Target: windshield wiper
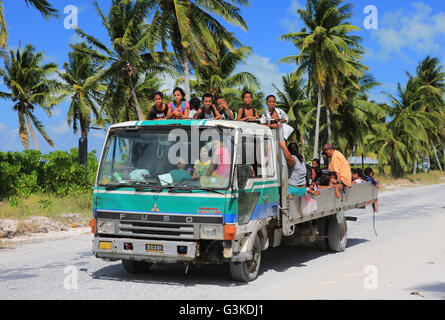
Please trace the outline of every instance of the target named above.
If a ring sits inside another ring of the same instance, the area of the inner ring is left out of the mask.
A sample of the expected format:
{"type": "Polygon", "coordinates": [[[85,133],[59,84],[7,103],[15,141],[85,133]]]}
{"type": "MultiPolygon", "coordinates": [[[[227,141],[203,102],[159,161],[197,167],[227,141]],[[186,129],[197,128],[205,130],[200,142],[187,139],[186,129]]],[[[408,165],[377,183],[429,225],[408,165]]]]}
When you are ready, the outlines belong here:
{"type": "Polygon", "coordinates": [[[140,181],[130,181],[128,182],[115,184],[113,185],[105,185],[105,189],[108,190],[114,190],[120,188],[126,187],[131,188],[135,188],[137,192],[138,191],[144,190],[146,189],[150,189],[158,191],[162,191],[162,187],[152,183],[148,183],[140,181]]]}
{"type": "Polygon", "coordinates": [[[173,188],[169,190],[178,191],[188,191],[193,192],[190,190],[199,190],[211,192],[223,195],[225,194],[221,192],[213,189],[202,187],[173,187],[173,188]]]}

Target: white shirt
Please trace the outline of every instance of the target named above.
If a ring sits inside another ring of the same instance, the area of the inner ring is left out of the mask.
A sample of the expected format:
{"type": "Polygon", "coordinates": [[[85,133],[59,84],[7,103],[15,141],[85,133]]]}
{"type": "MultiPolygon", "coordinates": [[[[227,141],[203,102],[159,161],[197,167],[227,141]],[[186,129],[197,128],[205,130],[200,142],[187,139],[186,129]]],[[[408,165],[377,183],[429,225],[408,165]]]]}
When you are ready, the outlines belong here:
{"type": "MultiPolygon", "coordinates": [[[[279,108],[275,108],[275,110],[277,113],[279,119],[285,119],[287,123],[289,120],[289,119],[287,115],[283,110],[279,108]]],[[[267,106],[264,108],[266,109],[264,113],[262,114],[262,118],[267,119],[272,119],[271,113],[270,112],[267,106]]]]}

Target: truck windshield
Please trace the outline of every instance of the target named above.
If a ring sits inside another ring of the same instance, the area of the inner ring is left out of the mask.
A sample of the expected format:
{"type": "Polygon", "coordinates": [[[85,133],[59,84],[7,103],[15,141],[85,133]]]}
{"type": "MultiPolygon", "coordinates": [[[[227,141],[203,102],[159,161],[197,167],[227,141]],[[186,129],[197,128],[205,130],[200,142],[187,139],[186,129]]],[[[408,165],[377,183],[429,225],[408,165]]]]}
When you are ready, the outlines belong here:
{"type": "Polygon", "coordinates": [[[130,186],[143,186],[155,188],[173,188],[177,190],[188,189],[227,189],[230,184],[233,143],[233,137],[229,131],[213,128],[183,127],[143,127],[139,129],[120,128],[110,132],[106,143],[99,170],[97,183],[101,186],[109,187],[130,186]]]}

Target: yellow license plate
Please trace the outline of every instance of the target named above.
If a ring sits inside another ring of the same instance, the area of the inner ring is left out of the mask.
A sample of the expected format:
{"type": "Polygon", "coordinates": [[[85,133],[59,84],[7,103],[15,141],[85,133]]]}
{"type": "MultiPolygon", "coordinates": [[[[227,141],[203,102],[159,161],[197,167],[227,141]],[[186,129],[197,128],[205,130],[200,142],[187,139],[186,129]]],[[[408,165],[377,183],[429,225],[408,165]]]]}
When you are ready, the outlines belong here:
{"type": "Polygon", "coordinates": [[[161,244],[146,243],[145,246],[146,252],[163,252],[163,245],[161,244]]]}
{"type": "Polygon", "coordinates": [[[100,241],[99,244],[99,248],[102,249],[107,250],[111,250],[112,248],[112,242],[110,242],[100,241]]]}

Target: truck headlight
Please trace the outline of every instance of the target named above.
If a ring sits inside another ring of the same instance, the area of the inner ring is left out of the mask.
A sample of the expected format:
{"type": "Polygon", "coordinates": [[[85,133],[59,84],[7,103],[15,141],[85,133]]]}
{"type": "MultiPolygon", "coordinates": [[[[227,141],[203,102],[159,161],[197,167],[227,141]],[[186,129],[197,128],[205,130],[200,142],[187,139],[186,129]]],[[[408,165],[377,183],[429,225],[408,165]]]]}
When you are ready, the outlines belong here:
{"type": "Polygon", "coordinates": [[[115,232],[115,223],[112,221],[98,221],[97,224],[97,233],[108,234],[114,234],[115,232]]]}
{"type": "Polygon", "coordinates": [[[203,239],[221,240],[224,236],[224,230],[222,225],[201,225],[200,228],[200,238],[203,239]]]}

